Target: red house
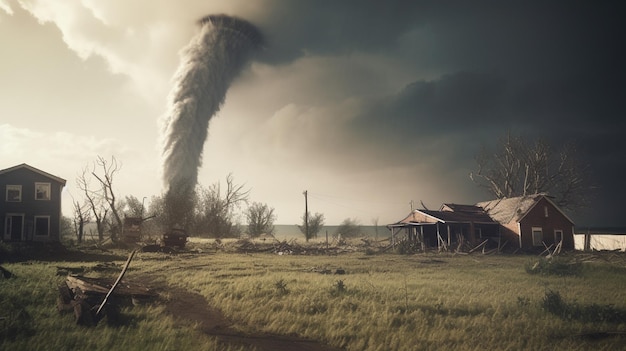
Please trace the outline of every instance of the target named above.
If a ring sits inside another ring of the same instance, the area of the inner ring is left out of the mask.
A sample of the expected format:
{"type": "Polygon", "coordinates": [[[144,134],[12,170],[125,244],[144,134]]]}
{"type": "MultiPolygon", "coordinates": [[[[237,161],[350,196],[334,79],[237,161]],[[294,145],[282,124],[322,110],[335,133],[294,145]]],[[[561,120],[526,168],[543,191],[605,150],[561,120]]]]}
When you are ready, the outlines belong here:
{"type": "Polygon", "coordinates": [[[26,164],[21,164],[16,166],[0,170],[0,227],[2,231],[1,239],[5,241],[59,241],[61,228],[61,192],[67,181],[63,179],[50,174],[26,164]]]}
{"type": "Polygon", "coordinates": [[[574,222],[544,194],[532,195],[481,202],[474,205],[444,204],[438,211],[424,210],[415,210],[402,220],[387,226],[392,231],[392,241],[402,235],[409,239],[418,241],[429,247],[453,247],[467,241],[474,246],[484,242],[487,247],[503,247],[507,245],[529,251],[540,250],[560,244],[562,250],[574,250],[574,222]]]}
{"type": "Polygon", "coordinates": [[[528,249],[538,248],[542,250],[547,246],[556,245],[561,242],[561,248],[565,250],[574,250],[574,223],[546,194],[536,194],[532,195],[481,202],[475,205],[482,207],[496,222],[500,223],[502,236],[518,241],[519,248],[528,249]]]}

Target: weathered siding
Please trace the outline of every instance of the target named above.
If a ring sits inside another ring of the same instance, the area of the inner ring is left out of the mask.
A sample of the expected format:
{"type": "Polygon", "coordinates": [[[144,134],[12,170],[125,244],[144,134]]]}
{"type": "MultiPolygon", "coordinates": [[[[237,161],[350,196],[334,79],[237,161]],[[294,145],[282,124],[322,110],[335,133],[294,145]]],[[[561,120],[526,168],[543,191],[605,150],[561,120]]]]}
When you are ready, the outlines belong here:
{"type": "Polygon", "coordinates": [[[62,184],[55,180],[25,168],[19,168],[12,171],[0,175],[0,228],[2,236],[4,238],[7,213],[24,215],[23,230],[23,240],[30,241],[58,241],[60,237],[61,199],[62,184]],[[44,237],[34,235],[35,223],[35,216],[49,216],[49,223],[50,229],[49,236],[44,237]],[[22,185],[22,198],[20,202],[6,202],[6,185],[22,185]],[[50,200],[36,200],[35,195],[35,183],[50,183],[50,200]]]}
{"type": "MultiPolygon", "coordinates": [[[[522,248],[534,249],[532,237],[532,227],[538,227],[542,228],[543,242],[548,246],[555,244],[555,230],[562,230],[563,234],[563,244],[562,249],[567,250],[574,250],[573,224],[550,202],[542,197],[535,206],[521,219],[520,224],[522,240],[522,248]],[[546,207],[548,215],[546,217],[546,207]]],[[[543,245],[537,248],[543,249],[543,245]]]]}

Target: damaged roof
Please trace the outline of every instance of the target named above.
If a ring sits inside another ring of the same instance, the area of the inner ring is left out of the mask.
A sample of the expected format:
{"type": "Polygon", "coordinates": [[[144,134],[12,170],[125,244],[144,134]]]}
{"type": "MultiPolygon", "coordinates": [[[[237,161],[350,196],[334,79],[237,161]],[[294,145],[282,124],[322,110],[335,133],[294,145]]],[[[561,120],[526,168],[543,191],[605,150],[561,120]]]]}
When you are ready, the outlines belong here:
{"type": "Polygon", "coordinates": [[[488,214],[492,218],[496,221],[503,223],[519,222],[539,201],[540,199],[544,198],[549,202],[572,223],[574,222],[554,204],[543,192],[539,194],[536,194],[516,197],[499,199],[477,203],[476,206],[482,207],[488,214]]]}

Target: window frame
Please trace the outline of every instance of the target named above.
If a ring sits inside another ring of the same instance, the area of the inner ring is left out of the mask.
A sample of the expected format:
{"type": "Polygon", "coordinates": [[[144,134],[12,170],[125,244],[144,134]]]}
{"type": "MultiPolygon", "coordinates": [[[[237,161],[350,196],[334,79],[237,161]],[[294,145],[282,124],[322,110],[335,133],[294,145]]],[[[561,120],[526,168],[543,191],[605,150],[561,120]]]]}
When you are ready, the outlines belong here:
{"type": "Polygon", "coordinates": [[[34,224],[33,233],[34,237],[41,238],[50,236],[50,230],[51,216],[47,215],[38,215],[34,216],[34,224]],[[47,221],[46,230],[46,234],[39,234],[38,220],[40,220],[41,219],[46,219],[47,221]]]}
{"type": "Polygon", "coordinates": [[[533,245],[534,246],[536,247],[544,245],[543,244],[543,228],[541,227],[532,227],[531,232],[531,237],[533,245]],[[539,239],[537,242],[536,233],[538,233],[539,239]]]}
{"type": "Polygon", "coordinates": [[[52,191],[51,183],[41,182],[35,182],[35,200],[40,201],[50,201],[51,199],[51,189],[52,191]],[[45,193],[47,196],[44,198],[39,198],[39,196],[38,196],[40,192],[38,191],[41,186],[47,187],[47,191],[45,193]]]}
{"type": "Polygon", "coordinates": [[[22,202],[22,196],[23,192],[22,189],[22,185],[12,184],[7,184],[6,186],[5,197],[5,201],[8,202],[22,202]],[[19,199],[17,200],[13,200],[9,198],[9,191],[19,191],[19,199]]]}
{"type": "Polygon", "coordinates": [[[554,240],[555,244],[557,244],[562,241],[563,241],[564,236],[563,234],[563,230],[561,229],[554,229],[554,240]],[[560,240],[557,239],[558,235],[556,234],[559,233],[560,235],[560,240]]]}
{"type": "Polygon", "coordinates": [[[20,217],[20,225],[21,229],[20,234],[20,240],[24,240],[24,235],[25,215],[22,213],[6,213],[5,216],[4,231],[3,235],[6,240],[11,240],[12,233],[14,224],[13,221],[15,217],[20,217]]]}

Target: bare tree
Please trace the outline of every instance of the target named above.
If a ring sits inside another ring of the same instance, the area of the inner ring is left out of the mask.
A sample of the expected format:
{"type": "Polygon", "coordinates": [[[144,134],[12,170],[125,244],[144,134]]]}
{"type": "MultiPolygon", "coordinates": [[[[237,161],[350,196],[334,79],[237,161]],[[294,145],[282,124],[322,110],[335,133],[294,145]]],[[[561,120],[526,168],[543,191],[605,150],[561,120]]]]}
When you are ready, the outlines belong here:
{"type": "Polygon", "coordinates": [[[480,186],[486,188],[495,198],[506,198],[541,193],[545,193],[553,197],[556,204],[561,207],[573,210],[585,206],[589,195],[593,188],[588,177],[589,167],[576,157],[576,151],[573,144],[566,144],[560,150],[556,151],[544,140],[540,139],[530,142],[521,137],[514,136],[509,133],[505,138],[501,139],[495,152],[485,148],[476,157],[477,168],[475,172],[470,173],[470,178],[480,186]]]}
{"type": "Polygon", "coordinates": [[[249,206],[244,214],[248,223],[247,233],[252,237],[256,237],[262,234],[267,234],[273,236],[275,231],[274,222],[276,218],[274,213],[274,209],[265,204],[255,202],[250,206],[249,206]]]}
{"type": "Polygon", "coordinates": [[[245,190],[245,185],[236,184],[233,177],[230,173],[226,179],[226,188],[224,192],[221,185],[218,181],[207,189],[199,185],[196,190],[197,197],[196,204],[196,217],[194,225],[196,233],[204,233],[214,237],[230,237],[240,235],[239,228],[236,223],[235,211],[241,208],[242,205],[247,203],[250,190],[245,190]]]}
{"type": "Polygon", "coordinates": [[[123,229],[123,220],[120,214],[118,201],[113,187],[115,175],[120,171],[121,166],[113,155],[110,161],[108,161],[99,155],[95,162],[91,173],[99,183],[101,190],[101,196],[108,205],[113,217],[115,224],[111,229],[111,236],[112,240],[116,240],[122,233],[123,229]]]}
{"type": "Polygon", "coordinates": [[[84,236],[84,229],[86,224],[90,222],[91,218],[91,214],[89,204],[88,202],[83,202],[83,204],[76,200],[72,199],[73,201],[73,212],[74,216],[73,221],[74,228],[77,238],[77,243],[82,243],[84,236]]]}
{"type": "Polygon", "coordinates": [[[98,240],[101,241],[104,239],[104,235],[108,213],[108,208],[103,200],[99,190],[92,190],[90,173],[87,168],[84,168],[76,180],[77,186],[81,191],[85,197],[85,203],[91,212],[96,223],[96,228],[98,235],[98,240]]]}
{"type": "Polygon", "coordinates": [[[309,213],[305,213],[302,217],[302,225],[298,225],[298,227],[305,236],[307,243],[311,238],[316,238],[318,234],[321,230],[323,228],[325,219],[323,214],[319,213],[315,213],[313,216],[309,213]],[[308,217],[308,236],[307,231],[306,221],[308,217]]]}

